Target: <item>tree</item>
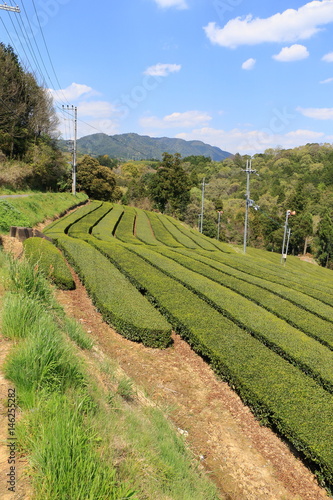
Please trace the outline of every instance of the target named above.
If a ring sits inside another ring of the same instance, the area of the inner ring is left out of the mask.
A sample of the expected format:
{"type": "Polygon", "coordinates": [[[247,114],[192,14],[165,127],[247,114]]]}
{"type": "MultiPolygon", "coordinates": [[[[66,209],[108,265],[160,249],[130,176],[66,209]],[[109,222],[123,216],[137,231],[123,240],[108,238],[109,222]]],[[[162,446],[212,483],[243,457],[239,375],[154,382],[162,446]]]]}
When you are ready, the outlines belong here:
{"type": "Polygon", "coordinates": [[[1,69],[0,76],[0,149],[4,152],[7,157],[22,159],[32,143],[36,143],[46,135],[51,135],[55,130],[57,123],[56,115],[53,108],[52,98],[48,91],[38,85],[34,76],[30,73],[24,71],[11,47],[0,43],[0,65],[1,69]]]}
{"type": "Polygon", "coordinates": [[[154,202],[156,206],[160,211],[165,212],[181,217],[183,215],[190,200],[190,182],[188,174],[184,170],[182,166],[180,154],[177,153],[173,155],[168,153],[164,153],[159,169],[151,178],[149,188],[149,193],[150,197],[154,202]]]}
{"type": "Polygon", "coordinates": [[[119,162],[116,158],[112,158],[108,155],[99,155],[98,157],[97,155],[97,159],[100,164],[101,165],[107,167],[111,169],[115,168],[118,166],[119,162]]]}
{"type": "Polygon", "coordinates": [[[115,201],[121,198],[121,192],[116,185],[115,177],[108,167],[101,166],[97,160],[86,154],[77,165],[77,180],[78,188],[85,191],[90,198],[106,201],[115,201]]]}
{"type": "Polygon", "coordinates": [[[317,236],[316,240],[317,246],[316,257],[322,267],[330,267],[330,264],[332,264],[333,256],[333,222],[330,215],[328,210],[326,210],[320,220],[317,231],[317,236]]]}

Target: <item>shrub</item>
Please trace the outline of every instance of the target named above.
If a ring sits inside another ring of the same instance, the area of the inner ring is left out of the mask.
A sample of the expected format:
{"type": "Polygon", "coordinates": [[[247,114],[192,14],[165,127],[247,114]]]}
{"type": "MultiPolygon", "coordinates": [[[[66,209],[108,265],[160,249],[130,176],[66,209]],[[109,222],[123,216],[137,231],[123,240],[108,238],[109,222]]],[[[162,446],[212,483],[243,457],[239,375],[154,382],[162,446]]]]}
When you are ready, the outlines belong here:
{"type": "Polygon", "coordinates": [[[58,243],[64,250],[73,263],[94,301],[106,320],[110,322],[119,332],[131,340],[140,341],[151,347],[166,347],[170,342],[171,327],[165,320],[110,262],[97,250],[90,245],[83,241],[64,236],[58,239],[58,243]]]}
{"type": "Polygon", "coordinates": [[[45,239],[41,238],[27,238],[23,244],[26,257],[32,264],[39,267],[45,274],[58,288],[70,290],[75,288],[75,283],[70,271],[62,254],[52,243],[45,239]]]}

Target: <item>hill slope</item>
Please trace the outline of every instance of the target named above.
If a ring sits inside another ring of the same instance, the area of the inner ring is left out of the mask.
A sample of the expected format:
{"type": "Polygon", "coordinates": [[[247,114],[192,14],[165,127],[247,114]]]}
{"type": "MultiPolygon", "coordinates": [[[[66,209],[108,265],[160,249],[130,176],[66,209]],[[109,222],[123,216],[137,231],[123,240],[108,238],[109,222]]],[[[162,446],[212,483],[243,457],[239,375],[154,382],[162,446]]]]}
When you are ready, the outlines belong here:
{"type": "Polygon", "coordinates": [[[209,157],[214,161],[221,161],[232,154],[215,147],[211,146],[200,141],[186,141],[182,139],[170,138],[165,137],[159,138],[154,138],[147,136],[143,136],[133,133],[122,134],[110,136],[101,133],[90,135],[83,137],[78,140],[78,149],[80,153],[98,155],[102,155],[106,154],[112,157],[131,159],[161,159],[164,152],[172,154],[179,153],[184,157],[194,155],[201,155],[209,157]]]}

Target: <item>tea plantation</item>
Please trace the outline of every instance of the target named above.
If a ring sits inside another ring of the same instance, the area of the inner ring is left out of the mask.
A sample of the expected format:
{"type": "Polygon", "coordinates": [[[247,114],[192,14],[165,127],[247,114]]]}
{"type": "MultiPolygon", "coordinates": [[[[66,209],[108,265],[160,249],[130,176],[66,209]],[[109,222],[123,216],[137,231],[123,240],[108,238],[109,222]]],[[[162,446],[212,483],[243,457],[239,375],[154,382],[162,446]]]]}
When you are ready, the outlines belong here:
{"type": "Polygon", "coordinates": [[[108,322],[129,339],[143,342],[145,346],[164,348],[170,346],[172,329],[179,333],[193,348],[209,362],[216,373],[230,384],[264,424],[268,425],[289,441],[316,472],[320,481],[331,489],[333,484],[333,294],[332,271],[302,262],[295,257],[289,257],[285,266],[280,263],[280,255],[252,250],[245,255],[237,248],[205,237],[193,230],[186,229],[180,222],[166,216],[129,207],[99,202],[92,202],[47,227],[45,233],[54,240],[77,271],[98,308],[108,322]]]}

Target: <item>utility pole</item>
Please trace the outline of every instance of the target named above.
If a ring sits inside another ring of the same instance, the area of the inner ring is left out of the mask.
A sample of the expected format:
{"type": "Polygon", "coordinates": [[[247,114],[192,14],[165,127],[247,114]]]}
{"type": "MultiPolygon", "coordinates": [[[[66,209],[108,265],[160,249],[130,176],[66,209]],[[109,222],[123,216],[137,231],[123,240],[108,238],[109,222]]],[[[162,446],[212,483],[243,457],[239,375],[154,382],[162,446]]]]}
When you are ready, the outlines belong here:
{"type": "Polygon", "coordinates": [[[248,211],[250,204],[253,200],[250,200],[250,174],[257,174],[257,171],[251,168],[252,164],[252,160],[247,160],[246,166],[246,170],[242,169],[247,175],[247,179],[246,198],[246,208],[245,215],[244,236],[244,243],[243,247],[244,251],[244,255],[246,252],[247,241],[248,223],[248,211]]]}
{"type": "Polygon", "coordinates": [[[202,183],[202,202],[201,206],[200,223],[200,228],[199,230],[201,234],[203,231],[203,221],[204,207],[204,203],[205,185],[205,178],[203,178],[202,183]]]}
{"type": "Polygon", "coordinates": [[[73,114],[74,126],[74,136],[72,154],[73,159],[72,164],[72,193],[75,197],[76,193],[76,179],[77,157],[77,107],[67,105],[67,107],[66,108],[63,104],[62,108],[68,112],[72,112],[73,114]]]}
{"type": "Polygon", "coordinates": [[[0,5],[0,10],[4,10],[12,12],[19,13],[21,12],[19,7],[17,5],[16,7],[8,6],[7,4],[4,4],[0,5]]]}
{"type": "Polygon", "coordinates": [[[217,235],[217,239],[219,242],[220,230],[221,215],[223,212],[222,210],[218,210],[218,226],[217,235]]]}
{"type": "Polygon", "coordinates": [[[284,228],[284,232],[282,248],[281,263],[285,263],[286,261],[288,250],[289,242],[290,238],[291,230],[288,226],[288,221],[289,217],[296,214],[296,212],[295,211],[287,210],[286,213],[286,218],[284,228]],[[286,244],[286,240],[287,238],[287,242],[286,244]]]}

